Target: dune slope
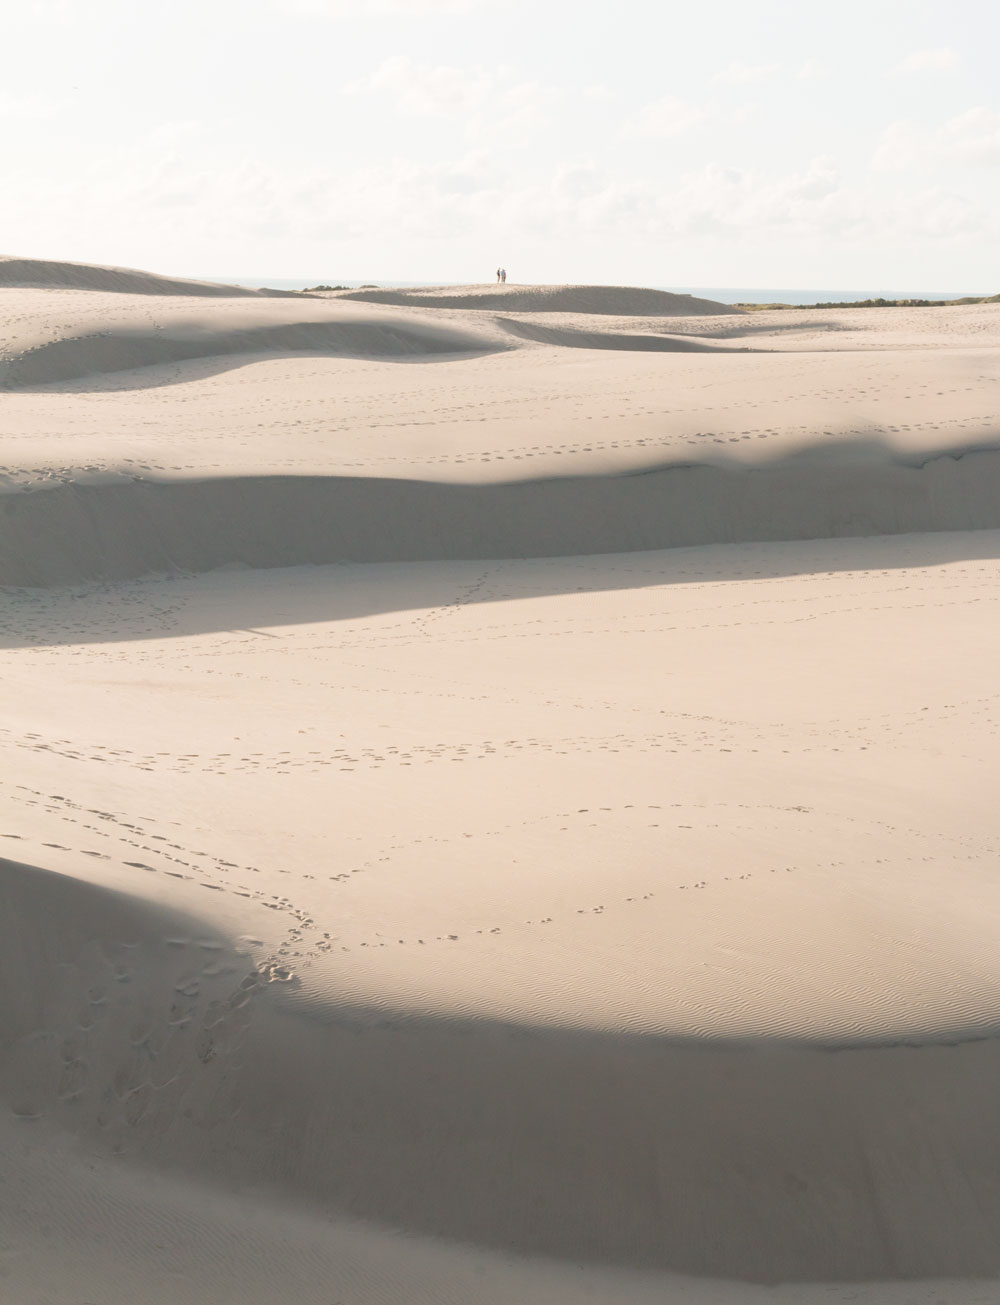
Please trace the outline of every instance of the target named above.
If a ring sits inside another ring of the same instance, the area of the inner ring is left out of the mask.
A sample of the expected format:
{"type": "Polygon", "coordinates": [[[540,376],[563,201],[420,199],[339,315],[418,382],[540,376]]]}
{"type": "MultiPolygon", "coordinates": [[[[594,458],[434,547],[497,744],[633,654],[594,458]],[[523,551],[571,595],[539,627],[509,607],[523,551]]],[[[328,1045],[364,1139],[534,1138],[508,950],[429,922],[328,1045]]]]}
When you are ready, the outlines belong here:
{"type": "Polygon", "coordinates": [[[847,446],[833,456],[795,455],[756,465],[672,465],[624,475],[548,478],[484,484],[464,484],[368,477],[266,477],[60,485],[0,496],[4,516],[0,545],[0,585],[71,584],[100,577],[118,579],[165,571],[204,571],[235,563],[256,568],[342,561],[368,562],[545,557],[723,543],[995,528],[1000,526],[1000,450],[954,451],[906,462],[883,449],[847,446]]]}
{"type": "Polygon", "coordinates": [[[0,256],[0,287],[67,288],[126,294],[153,295],[180,295],[200,297],[291,297],[293,292],[232,286],[181,278],[174,278],[132,269],[59,261],[0,256]]]}
{"type": "Polygon", "coordinates": [[[644,352],[704,352],[723,351],[725,347],[689,337],[645,334],[629,334],[607,331],[589,332],[571,328],[555,328],[538,323],[500,317],[496,321],[502,328],[518,338],[563,348],[603,349],[644,352]]]}
{"type": "Polygon", "coordinates": [[[989,1274],[995,1266],[1000,1144],[990,1129],[1000,1044],[987,1039],[956,1046],[816,1047],[761,1043],[727,1045],[476,1021],[435,1020],[385,1011],[287,999],[281,964],[252,961],[198,919],[15,863],[1,862],[0,1045],[4,1052],[0,1090],[18,1120],[60,1125],[129,1161],[237,1191],[248,1185],[312,1202],[332,1214],[518,1253],[759,1281],[824,1281],[989,1274]],[[894,1135],[893,1151],[876,1168],[854,1131],[860,1118],[870,1136],[894,1135]],[[957,1187],[946,1205],[927,1173],[935,1155],[944,1155],[957,1187]],[[268,1143],[278,1107],[281,1147],[268,1143]],[[503,1137],[503,1161],[482,1181],[503,1137]]]}
{"type": "Polygon", "coordinates": [[[333,321],[278,322],[240,327],[210,320],[178,324],[145,332],[129,325],[80,336],[64,338],[27,348],[8,362],[0,362],[0,390],[42,385],[181,362],[236,358],[244,355],[323,354],[334,356],[390,358],[477,352],[497,347],[470,332],[450,331],[421,323],[341,319],[333,321]]]}
{"type": "Polygon", "coordinates": [[[376,289],[341,292],[339,298],[399,306],[478,310],[502,310],[514,312],[552,312],[619,316],[672,317],[715,315],[741,315],[741,310],[728,305],[687,295],[636,287],[594,286],[512,286],[499,289],[476,287],[446,287],[432,290],[376,289]]]}

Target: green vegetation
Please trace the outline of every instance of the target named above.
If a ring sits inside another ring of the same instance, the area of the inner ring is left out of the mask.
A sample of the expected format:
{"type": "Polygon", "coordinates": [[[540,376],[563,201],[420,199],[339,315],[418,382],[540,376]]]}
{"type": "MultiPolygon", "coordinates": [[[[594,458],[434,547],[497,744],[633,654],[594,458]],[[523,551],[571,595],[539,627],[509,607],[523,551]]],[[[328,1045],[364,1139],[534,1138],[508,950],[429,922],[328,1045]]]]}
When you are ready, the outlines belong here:
{"type": "Polygon", "coordinates": [[[989,297],[967,297],[951,300],[905,299],[893,300],[878,298],[847,302],[833,301],[808,304],[766,303],[737,303],[732,306],[748,312],[794,309],[822,309],[947,306],[1000,303],[1000,294],[989,297]]]}
{"type": "MultiPolygon", "coordinates": [[[[354,289],[354,287],[347,285],[342,285],[318,284],[318,285],[307,287],[298,292],[304,294],[332,291],[344,291],[354,289]]],[[[375,289],[380,288],[376,285],[372,284],[364,284],[357,288],[362,289],[375,289]]]]}

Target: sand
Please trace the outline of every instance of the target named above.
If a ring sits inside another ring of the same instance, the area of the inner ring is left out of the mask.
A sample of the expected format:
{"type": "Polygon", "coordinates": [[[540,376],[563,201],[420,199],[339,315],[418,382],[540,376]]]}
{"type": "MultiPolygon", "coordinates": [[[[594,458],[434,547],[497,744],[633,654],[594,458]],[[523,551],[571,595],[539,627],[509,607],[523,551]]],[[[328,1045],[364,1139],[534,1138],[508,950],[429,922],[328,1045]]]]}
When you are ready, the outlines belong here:
{"type": "Polygon", "coordinates": [[[539,308],[495,309],[493,288],[367,303],[347,294],[241,301],[57,285],[1,288],[0,676],[4,687],[0,915],[0,1299],[105,1305],[671,1302],[700,1305],[993,1302],[1000,1270],[997,809],[1000,521],[997,389],[1000,306],[656,316],[648,297],[585,287],[538,291],[539,308]]]}
{"type": "Polygon", "coordinates": [[[290,292],[267,289],[258,289],[164,276],[134,269],[0,255],[0,286],[57,289],[73,288],[94,291],[133,294],[220,297],[286,297],[290,292]]]}

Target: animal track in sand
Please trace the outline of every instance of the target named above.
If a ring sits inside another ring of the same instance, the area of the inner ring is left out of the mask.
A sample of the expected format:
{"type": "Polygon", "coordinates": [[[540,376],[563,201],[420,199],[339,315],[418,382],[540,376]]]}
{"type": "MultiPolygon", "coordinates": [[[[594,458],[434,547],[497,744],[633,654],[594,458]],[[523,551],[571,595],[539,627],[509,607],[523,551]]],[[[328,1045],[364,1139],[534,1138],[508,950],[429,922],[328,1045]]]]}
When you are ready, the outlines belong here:
{"type": "MultiPolygon", "coordinates": [[[[309,913],[299,908],[287,896],[256,889],[229,876],[231,869],[244,875],[261,873],[259,867],[240,865],[226,858],[201,851],[191,851],[177,841],[149,833],[142,827],[112,812],[88,808],[61,795],[48,795],[21,784],[9,786],[0,781],[0,785],[11,788],[11,800],[32,807],[41,807],[72,832],[84,831],[86,837],[106,840],[111,851],[104,853],[63,844],[45,843],[45,847],[113,860],[130,869],[184,881],[211,891],[229,893],[247,900],[254,905],[289,916],[292,920],[278,946],[279,957],[294,952],[303,932],[315,924],[309,913]],[[125,849],[139,849],[149,858],[141,860],[125,849]]],[[[25,841],[19,834],[7,833],[4,837],[25,841]]]]}
{"type": "Polygon", "coordinates": [[[30,1121],[52,1113],[75,1127],[93,1127],[119,1152],[127,1149],[133,1130],[147,1118],[161,1131],[179,1111],[189,1109],[193,1064],[219,1062],[221,1075],[216,1091],[225,1089],[228,1061],[239,1049],[251,1019],[250,1001],[280,971],[291,981],[292,973],[274,962],[263,962],[247,974],[247,961],[218,941],[183,937],[168,937],[143,943],[147,960],[165,981],[160,986],[132,988],[133,972],[123,961],[131,956],[135,946],[108,941],[81,954],[64,976],[64,1000],[50,1012],[57,1022],[15,1050],[26,1087],[12,1109],[16,1117],[30,1121]]]}
{"type": "MultiPolygon", "coordinates": [[[[557,617],[550,616],[480,625],[465,631],[449,629],[444,637],[449,647],[459,644],[536,639],[612,634],[619,637],[770,626],[796,625],[857,613],[909,611],[947,606],[968,606],[984,601],[1000,601],[995,579],[962,586],[963,598],[945,599],[933,594],[918,602],[896,601],[879,604],[868,601],[858,602],[856,592],[810,596],[791,595],[783,599],[772,596],[742,601],[736,598],[728,602],[678,611],[673,605],[619,615],[613,626],[590,615],[557,617]],[[852,599],[848,606],[826,606],[820,611],[801,611],[808,602],[836,603],[837,599],[852,599]],[[749,611],[744,618],[741,611],[757,607],[776,609],[770,617],[749,611]],[[984,593],[966,596],[969,589],[981,589],[984,593]],[[721,619],[739,612],[742,619],[721,619]]],[[[412,628],[393,637],[330,640],[329,651],[373,651],[405,648],[417,640],[412,628]]],[[[912,585],[900,585],[879,592],[878,598],[910,592],[912,585]]],[[[426,626],[421,627],[421,634],[427,638],[426,626]]]]}
{"type": "Polygon", "coordinates": [[[874,866],[907,865],[946,857],[954,863],[992,863],[999,850],[985,841],[952,837],[808,807],[744,803],[664,803],[585,807],[452,837],[427,836],[392,844],[376,856],[333,876],[359,905],[372,890],[392,903],[397,885],[402,891],[397,919],[390,909],[379,908],[379,932],[353,931],[340,918],[338,941],[340,951],[419,945],[485,944],[498,935],[551,926],[561,929],[582,927],[588,918],[617,916],[637,910],[649,913],[646,928],[679,909],[678,893],[707,895],[737,892],[774,895],[786,877],[834,876],[863,883],[874,866]],[[456,924],[465,917],[465,883],[473,876],[482,914],[474,926],[456,924]],[[896,856],[892,849],[901,834],[929,848],[927,855],[896,856]],[[369,889],[364,880],[374,874],[378,886],[369,889]]]}
{"type": "MultiPolygon", "coordinates": [[[[388,765],[411,766],[511,757],[528,752],[555,755],[626,751],[675,751],[680,748],[699,749],[729,742],[734,722],[686,713],[667,712],[676,729],[643,733],[583,734],[504,738],[472,738],[432,742],[384,743],[377,747],[366,745],[269,753],[251,752],[237,756],[228,752],[207,755],[166,753],[134,754],[125,748],[116,750],[115,764],[145,771],[163,770],[179,774],[199,773],[220,775],[257,773],[318,775],[340,771],[381,768],[388,765]]],[[[6,734],[11,744],[76,759],[77,750],[67,748],[67,740],[40,741],[25,737],[13,738],[0,726],[0,739],[6,734]]],[[[151,833],[146,837],[183,851],[164,835],[151,833]]],[[[221,858],[216,863],[222,867],[237,868],[221,858]]],[[[614,704],[591,704],[612,708],[614,704]]],[[[379,689],[367,686],[369,693],[379,689]]]]}
{"type": "MultiPolygon", "coordinates": [[[[535,737],[477,737],[429,742],[385,742],[377,746],[358,744],[270,752],[179,754],[164,752],[136,754],[125,748],[109,749],[96,745],[73,747],[68,739],[46,739],[35,732],[18,736],[0,726],[0,736],[13,746],[65,757],[70,761],[95,759],[152,773],[233,775],[256,774],[323,776],[384,768],[496,761],[532,754],[554,756],[573,755],[729,752],[786,744],[794,751],[864,750],[873,745],[914,738],[943,721],[965,720],[971,756],[980,740],[1000,732],[1000,694],[959,698],[945,684],[937,701],[851,719],[798,720],[792,725],[779,720],[751,721],[589,698],[578,706],[591,714],[597,710],[659,719],[664,729],[578,734],[540,732],[535,737]]],[[[485,701],[483,693],[461,694],[462,683],[450,676],[451,690],[435,690],[402,682],[397,671],[386,669],[392,683],[325,686],[344,691],[475,701],[485,701]]],[[[185,869],[198,860],[202,874],[214,861],[202,850],[191,851],[162,833],[148,833],[145,838],[166,845],[157,850],[171,860],[174,852],[185,869]]],[[[520,705],[530,693],[541,707],[575,706],[553,697],[553,690],[523,690],[509,702],[520,705]]],[[[441,677],[407,669],[405,678],[429,685],[441,683],[441,677]]],[[[215,866],[223,873],[240,868],[224,858],[214,858],[215,866]]],[[[136,835],[139,828],[126,822],[121,826],[136,835]]],[[[88,856],[102,856],[96,849],[81,848],[88,856]]],[[[54,808],[62,798],[50,798],[54,808]]]]}

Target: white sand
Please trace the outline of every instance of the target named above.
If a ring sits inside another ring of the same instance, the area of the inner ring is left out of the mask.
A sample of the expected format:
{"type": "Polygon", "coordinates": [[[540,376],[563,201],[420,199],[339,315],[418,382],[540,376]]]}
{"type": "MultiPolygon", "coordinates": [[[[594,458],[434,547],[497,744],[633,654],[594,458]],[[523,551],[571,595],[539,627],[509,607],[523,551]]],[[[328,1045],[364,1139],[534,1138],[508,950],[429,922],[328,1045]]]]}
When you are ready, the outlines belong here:
{"type": "Polygon", "coordinates": [[[57,289],[71,288],[92,291],[152,295],[176,295],[232,298],[266,296],[285,297],[289,292],[219,284],[183,278],[173,278],[134,269],[0,255],[0,286],[57,289]]]}
{"type": "Polygon", "coordinates": [[[351,299],[202,301],[84,290],[0,289],[6,392],[0,395],[0,675],[4,689],[0,899],[0,1104],[0,1300],[103,1305],[672,1302],[700,1305],[993,1302],[1000,1270],[1000,1132],[996,1129],[1000,811],[994,798],[1000,734],[998,306],[662,319],[538,312],[517,318],[567,338],[524,339],[490,308],[361,303],[351,299]],[[580,347],[578,336],[701,341],[702,354],[580,347]]]}

